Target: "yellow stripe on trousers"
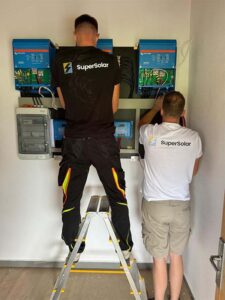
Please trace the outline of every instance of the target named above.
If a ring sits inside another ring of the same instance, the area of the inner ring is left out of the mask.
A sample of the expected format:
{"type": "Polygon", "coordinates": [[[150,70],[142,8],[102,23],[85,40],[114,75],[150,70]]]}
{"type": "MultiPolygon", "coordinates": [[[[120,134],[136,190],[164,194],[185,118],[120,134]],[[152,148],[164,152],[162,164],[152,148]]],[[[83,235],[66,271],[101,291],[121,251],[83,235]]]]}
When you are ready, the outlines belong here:
{"type": "Polygon", "coordinates": [[[112,172],[115,183],[117,188],[122,194],[125,199],[125,191],[120,187],[117,173],[114,168],[112,168],[112,172]]]}
{"type": "Polygon", "coordinates": [[[62,213],[66,213],[71,211],[75,209],[75,207],[71,207],[73,208],[67,209],[62,211],[62,213]]]}
{"type": "Polygon", "coordinates": [[[70,167],[67,171],[65,178],[63,182],[62,187],[65,197],[65,201],[67,198],[67,194],[68,186],[70,181],[71,173],[71,169],[70,167]]]}

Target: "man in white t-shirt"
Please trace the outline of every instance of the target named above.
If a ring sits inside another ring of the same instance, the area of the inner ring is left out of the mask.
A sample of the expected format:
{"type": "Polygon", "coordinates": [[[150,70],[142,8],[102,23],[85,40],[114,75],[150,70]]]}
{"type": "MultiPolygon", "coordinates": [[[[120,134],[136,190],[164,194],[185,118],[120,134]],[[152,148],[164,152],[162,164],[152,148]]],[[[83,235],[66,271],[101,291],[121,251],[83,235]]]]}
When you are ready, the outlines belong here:
{"type": "Polygon", "coordinates": [[[201,140],[198,133],[192,130],[179,125],[180,117],[184,115],[185,100],[183,96],[180,92],[173,91],[168,93],[162,98],[157,99],[153,107],[140,121],[140,143],[144,145],[145,152],[144,167],[143,198],[142,210],[143,220],[143,238],[146,249],[150,252],[153,257],[153,272],[155,300],[163,300],[167,286],[167,259],[170,258],[170,267],[169,276],[171,300],[178,300],[180,294],[183,276],[183,268],[182,253],[189,238],[190,230],[190,198],[189,185],[193,176],[197,173],[202,152],[201,140]],[[162,124],[149,125],[149,124],[160,109],[163,120],[162,124]]]}

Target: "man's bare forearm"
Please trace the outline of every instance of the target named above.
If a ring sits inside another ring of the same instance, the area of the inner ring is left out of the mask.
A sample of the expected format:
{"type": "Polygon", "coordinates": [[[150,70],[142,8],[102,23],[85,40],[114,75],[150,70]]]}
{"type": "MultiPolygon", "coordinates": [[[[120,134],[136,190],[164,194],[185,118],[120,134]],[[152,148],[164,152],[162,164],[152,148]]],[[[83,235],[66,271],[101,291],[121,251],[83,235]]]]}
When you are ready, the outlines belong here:
{"type": "Polygon", "coordinates": [[[157,113],[158,111],[157,109],[153,107],[150,111],[143,116],[139,122],[138,126],[139,128],[143,125],[149,124],[153,119],[157,113]]]}
{"type": "Polygon", "coordinates": [[[120,84],[118,84],[114,86],[112,101],[112,107],[113,113],[117,112],[119,104],[119,100],[120,88],[120,84]]]}
{"type": "Polygon", "coordinates": [[[65,110],[65,101],[60,87],[57,87],[57,92],[59,97],[60,103],[63,109],[64,108],[65,110]]]}
{"type": "Polygon", "coordinates": [[[143,125],[149,124],[153,119],[157,113],[161,110],[163,101],[163,96],[161,96],[156,99],[154,104],[151,110],[147,111],[149,112],[145,114],[141,119],[138,124],[138,128],[139,128],[143,125]]]}

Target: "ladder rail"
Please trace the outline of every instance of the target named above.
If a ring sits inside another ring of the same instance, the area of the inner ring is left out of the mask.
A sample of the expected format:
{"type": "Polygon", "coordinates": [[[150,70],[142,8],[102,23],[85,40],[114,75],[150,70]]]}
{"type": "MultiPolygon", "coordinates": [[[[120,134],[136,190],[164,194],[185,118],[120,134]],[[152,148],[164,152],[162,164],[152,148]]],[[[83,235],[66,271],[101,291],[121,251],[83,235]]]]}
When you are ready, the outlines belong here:
{"type": "Polygon", "coordinates": [[[142,300],[148,300],[147,289],[146,291],[145,281],[143,277],[141,277],[139,281],[140,283],[141,297],[142,300]]]}
{"type": "Polygon", "coordinates": [[[116,250],[121,263],[124,270],[129,283],[132,290],[134,294],[136,300],[142,300],[138,290],[129,270],[127,263],[120,248],[118,241],[113,229],[113,226],[107,214],[108,213],[99,213],[101,214],[106,225],[108,231],[112,239],[115,249],[116,250]]]}
{"type": "Polygon", "coordinates": [[[67,265],[64,265],[58,277],[53,290],[50,300],[57,300],[59,299],[68,279],[70,273],[71,267],[72,269],[73,262],[85,235],[89,227],[92,216],[92,213],[87,213],[86,217],[83,224],[82,223],[80,233],[79,235],[74,248],[71,254],[67,263],[67,265]]]}
{"type": "Polygon", "coordinates": [[[131,274],[134,280],[138,286],[138,288],[141,292],[141,299],[144,300],[148,300],[147,291],[146,292],[145,282],[144,278],[142,276],[139,271],[137,264],[136,259],[132,258],[131,266],[130,271],[131,274]]]}

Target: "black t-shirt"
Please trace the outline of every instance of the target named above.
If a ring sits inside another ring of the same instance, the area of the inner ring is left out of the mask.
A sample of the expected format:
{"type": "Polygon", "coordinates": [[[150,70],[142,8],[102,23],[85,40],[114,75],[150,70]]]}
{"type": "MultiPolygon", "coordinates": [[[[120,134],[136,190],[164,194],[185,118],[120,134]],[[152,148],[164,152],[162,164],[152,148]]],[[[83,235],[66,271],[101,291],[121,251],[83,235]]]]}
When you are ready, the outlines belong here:
{"type": "Polygon", "coordinates": [[[117,58],[94,47],[89,47],[75,47],[71,50],[59,50],[56,57],[52,73],[52,85],[55,87],[60,87],[65,101],[66,119],[68,122],[65,132],[65,137],[105,137],[114,134],[114,129],[112,105],[112,98],[114,86],[120,82],[120,72],[117,58]]]}

